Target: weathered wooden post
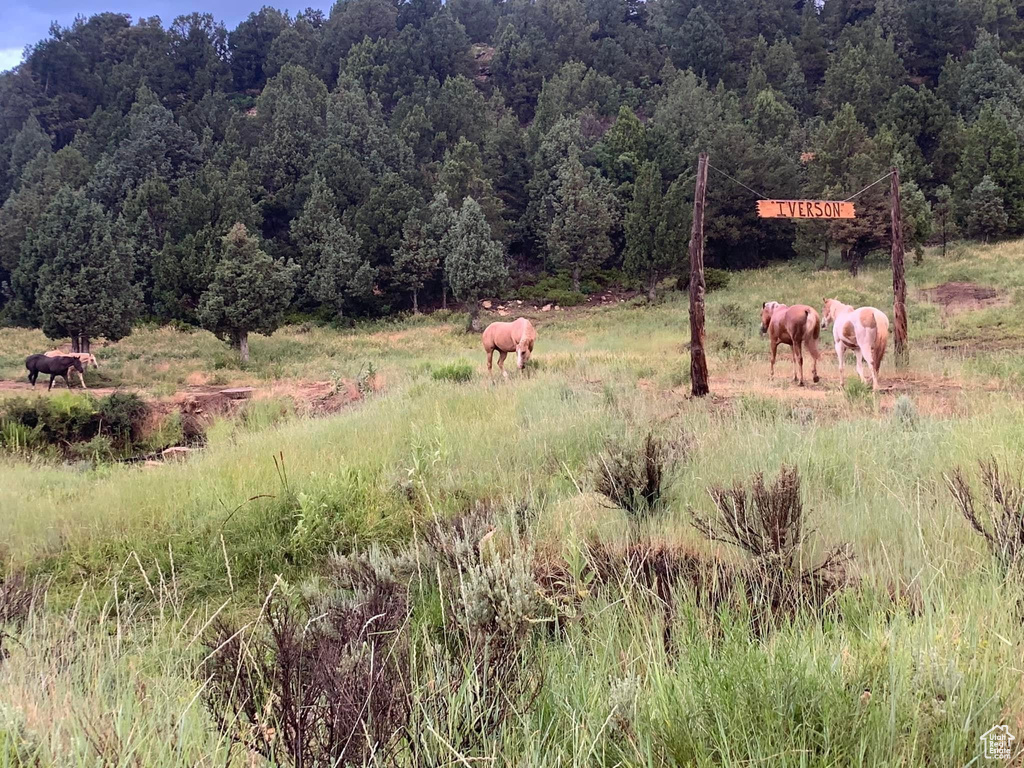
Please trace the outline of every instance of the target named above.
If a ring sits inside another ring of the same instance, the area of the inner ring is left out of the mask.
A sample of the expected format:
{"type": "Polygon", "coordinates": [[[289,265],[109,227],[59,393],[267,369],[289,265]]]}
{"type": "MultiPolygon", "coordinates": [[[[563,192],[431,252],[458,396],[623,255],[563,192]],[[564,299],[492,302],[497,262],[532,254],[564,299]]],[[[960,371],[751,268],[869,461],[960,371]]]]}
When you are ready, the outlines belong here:
{"type": "Polygon", "coordinates": [[[891,189],[890,193],[891,207],[891,253],[894,299],[894,359],[896,364],[901,366],[909,363],[909,355],[906,304],[906,286],[904,270],[904,246],[900,197],[900,184],[898,168],[891,168],[891,189]]]}
{"type": "Polygon", "coordinates": [[[708,164],[708,154],[702,152],[699,157],[694,199],[693,217],[690,244],[689,316],[691,333],[690,353],[691,359],[691,391],[693,396],[700,397],[709,394],[708,373],[704,346],[704,306],[705,286],[703,253],[704,249],[703,223],[708,164]]]}

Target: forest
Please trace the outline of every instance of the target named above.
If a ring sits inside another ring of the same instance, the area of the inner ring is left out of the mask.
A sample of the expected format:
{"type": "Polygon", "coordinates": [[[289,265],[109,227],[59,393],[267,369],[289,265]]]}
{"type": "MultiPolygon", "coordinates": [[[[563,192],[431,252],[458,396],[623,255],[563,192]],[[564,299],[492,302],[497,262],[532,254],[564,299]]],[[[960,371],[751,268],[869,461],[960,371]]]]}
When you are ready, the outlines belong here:
{"type": "Polygon", "coordinates": [[[0,324],[40,327],[53,339],[121,339],[141,320],[204,326],[234,344],[300,315],[328,321],[419,310],[527,290],[568,303],[608,282],[644,290],[651,298],[687,257],[696,155],[707,150],[712,167],[707,202],[707,265],[735,270],[796,258],[854,270],[874,251],[889,247],[888,183],[870,184],[899,167],[907,249],[956,237],[990,239],[1024,234],[1024,5],[1008,0],[708,0],[448,0],[341,0],[326,14],[312,9],[293,15],[265,6],[230,31],[211,14],[199,12],[169,20],[104,13],[53,27],[0,82],[0,324]],[[757,196],[846,200],[864,188],[853,220],[799,223],[756,218],[757,196]]]}

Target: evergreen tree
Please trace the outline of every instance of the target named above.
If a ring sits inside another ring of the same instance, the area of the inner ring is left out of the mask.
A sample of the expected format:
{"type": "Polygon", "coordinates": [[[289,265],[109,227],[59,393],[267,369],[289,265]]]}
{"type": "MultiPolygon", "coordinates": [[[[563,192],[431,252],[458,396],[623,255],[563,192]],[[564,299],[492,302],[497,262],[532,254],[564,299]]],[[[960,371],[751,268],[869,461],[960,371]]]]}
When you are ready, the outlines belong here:
{"type": "Polygon", "coordinates": [[[48,153],[52,152],[52,143],[50,137],[46,135],[35,116],[30,114],[21,130],[13,140],[10,152],[10,159],[7,167],[8,179],[8,189],[17,190],[20,183],[24,169],[40,152],[48,153]]]}
{"type": "Polygon", "coordinates": [[[582,275],[602,266],[613,252],[610,234],[616,218],[613,199],[602,180],[589,177],[580,160],[578,151],[574,148],[560,167],[553,192],[553,217],[547,235],[548,258],[555,268],[568,270],[571,276],[573,291],[580,291],[582,275]]]}
{"type": "Polygon", "coordinates": [[[901,185],[901,206],[904,242],[906,248],[913,248],[915,256],[915,263],[920,264],[923,259],[923,247],[932,235],[934,224],[932,208],[918,185],[911,179],[901,185]]]}
{"type": "Polygon", "coordinates": [[[287,65],[268,82],[256,104],[253,120],[257,144],[253,149],[252,164],[266,193],[264,208],[266,234],[273,236],[282,234],[291,218],[298,213],[298,204],[301,199],[299,185],[313,167],[314,160],[322,149],[326,131],[327,90],[323,83],[299,66],[287,65]]]}
{"type": "Polygon", "coordinates": [[[467,331],[476,330],[477,318],[480,310],[479,302],[484,296],[498,292],[509,276],[501,245],[492,239],[491,233],[482,209],[472,198],[466,197],[450,231],[442,243],[442,248],[445,253],[445,274],[455,296],[468,305],[468,316],[467,331]]]}
{"type": "Polygon", "coordinates": [[[397,285],[411,294],[413,313],[419,314],[419,294],[436,273],[439,265],[437,247],[427,241],[426,226],[419,216],[413,215],[406,220],[401,244],[393,257],[397,285]]]}
{"type": "Polygon", "coordinates": [[[935,226],[938,230],[942,247],[942,257],[946,256],[948,242],[956,232],[956,226],[953,214],[953,196],[952,191],[947,185],[942,185],[936,191],[936,202],[932,209],[935,220],[935,226]]]}
{"type": "Polygon", "coordinates": [[[998,237],[1006,230],[1008,219],[999,188],[990,176],[986,175],[972,191],[969,202],[970,211],[967,218],[967,233],[973,237],[981,237],[986,244],[990,238],[998,237]]]}
{"type": "Polygon", "coordinates": [[[250,333],[270,335],[279,327],[293,294],[297,269],[276,262],[260,248],[256,239],[248,234],[244,225],[238,222],[224,238],[223,255],[213,274],[213,279],[208,289],[201,297],[198,315],[203,326],[239,350],[241,362],[249,362],[248,337],[250,333]]]}
{"type": "Polygon", "coordinates": [[[647,162],[642,165],[633,188],[633,196],[628,208],[625,219],[626,250],[623,266],[628,275],[641,282],[650,301],[654,301],[657,283],[666,275],[671,265],[668,255],[663,250],[659,231],[664,220],[660,170],[655,163],[647,162]]]}
{"type": "Polygon", "coordinates": [[[112,341],[117,341],[130,333],[140,305],[138,288],[132,283],[132,267],[130,255],[124,245],[113,241],[110,221],[100,205],[65,186],[55,195],[41,221],[26,244],[28,260],[38,265],[38,307],[42,328],[48,337],[54,339],[70,337],[75,351],[89,352],[91,339],[103,336],[112,341]]]}

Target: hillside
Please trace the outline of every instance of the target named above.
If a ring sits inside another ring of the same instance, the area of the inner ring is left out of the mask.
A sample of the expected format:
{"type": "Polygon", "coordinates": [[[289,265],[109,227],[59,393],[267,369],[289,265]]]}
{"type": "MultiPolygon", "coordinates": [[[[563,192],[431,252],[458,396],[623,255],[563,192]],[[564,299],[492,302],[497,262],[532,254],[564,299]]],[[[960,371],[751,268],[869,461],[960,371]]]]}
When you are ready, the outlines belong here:
{"type": "Polygon", "coordinates": [[[857,195],[858,219],[828,224],[756,219],[757,196],[846,200],[898,165],[904,182],[903,207],[908,248],[960,234],[985,240],[1024,234],[1024,176],[1021,172],[1024,12],[1013,4],[939,0],[790,2],[545,0],[537,3],[348,1],[326,14],[261,8],[231,31],[206,12],[160,21],[103,13],[52,29],[13,71],[0,75],[0,317],[5,323],[44,329],[55,340],[124,337],[140,318],[204,325],[240,347],[239,336],[310,316],[341,322],[500,294],[506,298],[547,277],[542,298],[578,300],[609,283],[651,291],[662,278],[678,274],[688,240],[694,165],[699,151],[709,151],[713,168],[708,199],[708,266],[733,269],[806,258],[858,267],[873,251],[888,249],[886,184],[857,195]],[[243,309],[228,277],[250,286],[273,283],[274,289],[243,309]],[[229,268],[239,247],[257,268],[229,268]],[[254,327],[227,327],[233,310],[254,327]],[[231,242],[224,239],[238,223],[245,227],[231,242]]]}

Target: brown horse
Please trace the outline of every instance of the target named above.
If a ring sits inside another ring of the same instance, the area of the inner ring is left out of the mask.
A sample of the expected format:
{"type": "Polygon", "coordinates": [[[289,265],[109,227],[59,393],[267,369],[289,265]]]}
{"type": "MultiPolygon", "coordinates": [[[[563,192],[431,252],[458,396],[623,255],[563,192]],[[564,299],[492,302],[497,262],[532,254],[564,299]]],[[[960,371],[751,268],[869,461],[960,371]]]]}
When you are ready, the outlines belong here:
{"type": "Polygon", "coordinates": [[[500,351],[498,366],[504,377],[508,376],[503,366],[507,354],[514,351],[517,356],[517,367],[522,371],[530,358],[537,335],[534,327],[528,319],[521,317],[512,322],[494,322],[487,326],[482,335],[482,342],[484,350],[487,355],[487,364],[488,374],[492,371],[493,354],[495,350],[500,351]]]}
{"type": "Polygon", "coordinates": [[[807,349],[812,358],[812,373],[814,383],[819,382],[817,363],[820,358],[818,343],[820,329],[818,313],[811,307],[806,305],[797,305],[789,306],[772,301],[762,305],[761,334],[769,333],[771,360],[771,376],[774,376],[777,347],[780,343],[790,345],[794,366],[794,381],[804,387],[803,362],[803,347],[807,349]]]}

